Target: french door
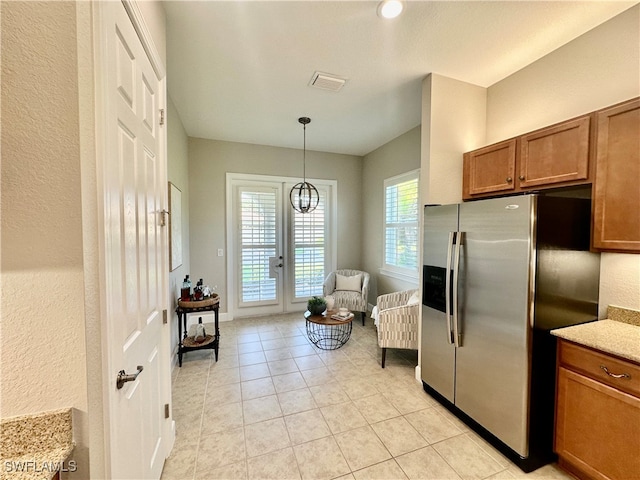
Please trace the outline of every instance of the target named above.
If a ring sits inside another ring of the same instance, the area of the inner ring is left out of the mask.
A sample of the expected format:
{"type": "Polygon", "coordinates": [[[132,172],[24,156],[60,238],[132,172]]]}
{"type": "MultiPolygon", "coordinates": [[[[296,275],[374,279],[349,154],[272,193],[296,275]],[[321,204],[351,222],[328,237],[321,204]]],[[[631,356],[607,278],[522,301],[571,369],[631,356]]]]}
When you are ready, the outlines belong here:
{"type": "Polygon", "coordinates": [[[313,181],[320,194],[319,206],[312,212],[303,215],[294,211],[289,202],[289,193],[295,182],[280,178],[266,176],[229,174],[227,178],[227,191],[231,198],[227,222],[230,235],[228,242],[229,249],[228,264],[229,305],[233,310],[232,315],[241,317],[245,316],[305,310],[307,299],[315,295],[322,295],[322,287],[325,276],[335,265],[334,231],[335,181],[313,181]]]}

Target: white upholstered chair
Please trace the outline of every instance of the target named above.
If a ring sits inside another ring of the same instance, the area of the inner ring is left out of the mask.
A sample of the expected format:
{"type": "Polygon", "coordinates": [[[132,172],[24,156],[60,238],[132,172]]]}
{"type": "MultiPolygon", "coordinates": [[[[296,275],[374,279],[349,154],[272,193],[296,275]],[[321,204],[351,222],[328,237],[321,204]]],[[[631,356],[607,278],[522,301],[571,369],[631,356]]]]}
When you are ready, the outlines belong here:
{"type": "Polygon", "coordinates": [[[384,369],[387,348],[409,349],[418,350],[418,328],[420,303],[418,290],[414,289],[378,296],[375,315],[375,323],[377,327],[378,343],[382,350],[381,364],[384,369]]]}
{"type": "Polygon", "coordinates": [[[329,273],[324,282],[323,289],[323,293],[325,297],[329,295],[333,296],[335,308],[345,307],[354,312],[361,312],[363,325],[365,324],[365,320],[368,303],[368,296],[370,275],[366,272],[349,269],[342,269],[329,273]]]}

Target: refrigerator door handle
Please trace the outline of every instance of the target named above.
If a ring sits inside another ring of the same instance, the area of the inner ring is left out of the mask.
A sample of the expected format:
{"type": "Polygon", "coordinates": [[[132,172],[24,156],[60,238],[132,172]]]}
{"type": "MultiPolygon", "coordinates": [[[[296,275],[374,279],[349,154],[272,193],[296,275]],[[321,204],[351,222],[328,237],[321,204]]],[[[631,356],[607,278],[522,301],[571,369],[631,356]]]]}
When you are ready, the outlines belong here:
{"type": "Polygon", "coordinates": [[[452,294],[453,302],[452,310],[453,324],[453,331],[454,347],[462,347],[462,340],[461,342],[462,335],[459,327],[458,308],[458,291],[459,271],[460,251],[463,239],[463,232],[456,232],[455,239],[455,249],[453,271],[453,290],[452,294]]]}
{"type": "Polygon", "coordinates": [[[454,344],[451,320],[451,309],[451,273],[453,252],[453,248],[456,238],[456,232],[449,232],[447,251],[446,271],[445,278],[445,313],[447,321],[447,339],[449,344],[454,344]]]}

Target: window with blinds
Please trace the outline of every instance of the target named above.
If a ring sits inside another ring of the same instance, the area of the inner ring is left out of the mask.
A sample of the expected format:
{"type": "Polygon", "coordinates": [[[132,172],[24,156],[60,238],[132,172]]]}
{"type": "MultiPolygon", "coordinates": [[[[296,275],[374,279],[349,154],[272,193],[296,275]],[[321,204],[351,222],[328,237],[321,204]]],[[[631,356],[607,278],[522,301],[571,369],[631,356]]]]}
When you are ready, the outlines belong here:
{"type": "Polygon", "coordinates": [[[323,292],[323,283],[325,276],[325,254],[326,240],[325,236],[326,194],[325,189],[319,188],[319,204],[312,212],[304,214],[294,211],[292,226],[294,273],[294,299],[307,299],[312,296],[321,296],[323,292]]]}
{"type": "Polygon", "coordinates": [[[269,258],[276,256],[277,240],[276,209],[276,193],[272,191],[240,191],[240,224],[241,272],[240,279],[241,299],[243,303],[275,300],[277,293],[275,277],[270,279],[269,258]]]}
{"type": "Polygon", "coordinates": [[[417,276],[418,270],[418,230],[419,226],[418,209],[419,196],[418,187],[419,170],[385,180],[384,185],[385,196],[384,201],[385,222],[384,241],[384,269],[394,272],[417,276]]]}

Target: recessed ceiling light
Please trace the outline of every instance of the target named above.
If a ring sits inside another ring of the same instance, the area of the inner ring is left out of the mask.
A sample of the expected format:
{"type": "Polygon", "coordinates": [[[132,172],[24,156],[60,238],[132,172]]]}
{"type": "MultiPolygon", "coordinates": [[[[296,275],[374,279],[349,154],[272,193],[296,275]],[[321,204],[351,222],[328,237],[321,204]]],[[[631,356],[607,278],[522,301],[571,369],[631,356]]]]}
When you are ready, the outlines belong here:
{"type": "Polygon", "coordinates": [[[378,15],[383,18],[388,19],[396,18],[398,16],[402,13],[404,6],[403,2],[400,0],[383,0],[378,6],[377,11],[378,15]]]}

